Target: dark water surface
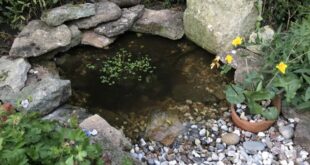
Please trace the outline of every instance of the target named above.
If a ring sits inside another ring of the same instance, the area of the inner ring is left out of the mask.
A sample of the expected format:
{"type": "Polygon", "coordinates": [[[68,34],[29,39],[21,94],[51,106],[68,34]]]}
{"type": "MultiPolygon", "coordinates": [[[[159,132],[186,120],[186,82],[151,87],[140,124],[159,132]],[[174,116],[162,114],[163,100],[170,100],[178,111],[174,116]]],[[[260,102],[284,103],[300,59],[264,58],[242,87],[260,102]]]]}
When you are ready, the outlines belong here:
{"type": "MultiPolygon", "coordinates": [[[[127,33],[120,37],[107,49],[99,49],[88,46],[82,46],[74,48],[67,52],[58,56],[56,62],[61,72],[62,77],[71,80],[73,92],[73,96],[71,100],[71,104],[85,107],[92,113],[96,113],[101,115],[113,125],[119,127],[129,124],[133,125],[143,120],[143,124],[147,122],[148,118],[153,111],[165,111],[165,104],[173,104],[179,102],[185,102],[186,99],[197,101],[212,105],[223,102],[222,90],[228,79],[220,75],[218,71],[214,70],[210,70],[209,66],[214,56],[205,51],[186,39],[174,41],[155,36],[147,35],[140,36],[135,33],[127,33]],[[99,63],[108,57],[114,55],[118,50],[124,48],[133,54],[147,54],[152,60],[152,64],[156,67],[154,75],[148,77],[150,81],[141,83],[131,83],[124,85],[120,85],[110,86],[102,84],[99,77],[100,75],[98,71],[94,71],[87,68],[87,64],[99,63]]],[[[141,127],[140,131],[144,130],[141,127]]]]}

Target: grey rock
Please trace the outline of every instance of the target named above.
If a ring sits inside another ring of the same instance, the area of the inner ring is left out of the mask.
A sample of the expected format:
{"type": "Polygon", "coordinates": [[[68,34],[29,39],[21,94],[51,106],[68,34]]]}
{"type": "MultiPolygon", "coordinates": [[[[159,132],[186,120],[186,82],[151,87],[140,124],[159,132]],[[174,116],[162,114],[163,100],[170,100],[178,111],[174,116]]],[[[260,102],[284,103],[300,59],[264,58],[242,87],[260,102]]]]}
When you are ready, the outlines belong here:
{"type": "Polygon", "coordinates": [[[93,46],[99,48],[103,48],[113,43],[116,39],[117,38],[110,38],[103,36],[105,35],[100,35],[92,31],[87,31],[83,33],[82,39],[81,43],[84,45],[88,45],[93,46]]]}
{"type": "Polygon", "coordinates": [[[292,138],[294,134],[294,130],[293,127],[292,127],[288,125],[287,126],[283,126],[279,127],[279,131],[283,137],[287,139],[291,139],[292,138]]]}
{"type": "Polygon", "coordinates": [[[9,86],[13,91],[17,92],[22,88],[23,88],[27,79],[27,73],[29,70],[31,66],[26,60],[22,58],[14,59],[9,59],[8,56],[4,56],[0,58],[0,88],[5,86],[9,86]]]}
{"type": "Polygon", "coordinates": [[[28,24],[15,39],[12,46],[9,55],[15,57],[35,57],[57,49],[67,47],[71,42],[71,32],[69,28],[65,25],[54,27],[50,27],[43,22],[39,20],[35,20],[28,23],[28,24]]]}
{"type": "Polygon", "coordinates": [[[97,141],[108,141],[111,146],[109,147],[114,147],[126,149],[129,149],[131,145],[130,141],[126,138],[122,132],[111,126],[108,122],[98,115],[97,114],[92,116],[91,116],[83,121],[84,122],[81,122],[79,126],[84,129],[90,130],[95,129],[99,132],[98,133],[97,135],[92,137],[92,140],[97,141]]]}
{"type": "Polygon", "coordinates": [[[170,10],[167,9],[163,10],[155,10],[145,9],[145,10],[141,18],[138,19],[131,29],[133,31],[143,33],[147,33],[160,36],[174,40],[176,40],[182,38],[184,34],[183,21],[183,12],[170,10]]]}
{"type": "Polygon", "coordinates": [[[223,135],[222,134],[222,139],[223,143],[226,143],[228,145],[234,145],[238,143],[239,143],[240,139],[240,136],[236,135],[238,134],[232,133],[227,133],[223,135]]]}
{"type": "Polygon", "coordinates": [[[247,141],[243,143],[243,147],[247,150],[245,151],[248,151],[252,153],[257,151],[261,151],[265,149],[266,145],[264,143],[256,141],[247,141]]]}
{"type": "Polygon", "coordinates": [[[122,14],[121,18],[115,21],[114,21],[100,25],[96,28],[94,30],[97,34],[106,35],[104,36],[110,37],[114,37],[118,35],[122,34],[131,28],[134,23],[137,19],[141,17],[144,11],[144,6],[142,5],[138,5],[130,8],[125,8],[122,10],[122,14]]]}
{"type": "Polygon", "coordinates": [[[239,35],[245,37],[250,34],[251,31],[255,29],[255,25],[258,15],[257,8],[256,10],[255,0],[216,0],[218,1],[210,0],[187,0],[187,8],[184,14],[184,23],[185,33],[187,37],[203,48],[207,50],[212,53],[219,53],[228,50],[232,48],[231,42],[235,37],[239,35]]]}
{"type": "Polygon", "coordinates": [[[152,116],[151,120],[147,125],[146,129],[146,133],[145,135],[152,140],[160,142],[165,145],[168,146],[172,144],[177,136],[182,132],[185,128],[180,121],[177,114],[169,113],[154,113],[152,116]],[[166,122],[169,121],[169,123],[166,122]]]}
{"type": "Polygon", "coordinates": [[[141,0],[108,0],[110,1],[117,4],[118,6],[123,7],[128,7],[137,5],[141,3],[141,0]]]}
{"type": "Polygon", "coordinates": [[[95,5],[90,3],[86,3],[82,4],[79,4],[75,5],[69,4],[54,8],[47,11],[42,14],[41,19],[41,20],[45,22],[49,25],[52,26],[56,26],[60,25],[65,22],[68,21],[77,19],[91,16],[96,14],[95,7],[95,5]]]}
{"type": "Polygon", "coordinates": [[[96,14],[93,16],[75,21],[75,24],[81,29],[88,29],[96,26],[101,23],[112,21],[117,19],[121,16],[122,12],[120,8],[114,3],[107,1],[103,1],[105,2],[99,2],[95,4],[96,10],[96,14]]]}
{"type": "Polygon", "coordinates": [[[57,121],[64,124],[68,124],[69,121],[71,117],[76,116],[79,122],[83,121],[85,119],[91,115],[87,112],[87,110],[83,108],[70,105],[66,104],[68,105],[64,105],[58,108],[54,111],[51,113],[43,117],[44,120],[48,120],[57,121]]]}
{"type": "Polygon", "coordinates": [[[74,47],[80,44],[81,42],[82,37],[82,33],[78,28],[76,25],[70,25],[69,27],[71,34],[71,39],[70,44],[64,47],[59,49],[54,52],[56,55],[59,52],[65,52],[74,47]]]}
{"type": "Polygon", "coordinates": [[[10,102],[15,104],[15,106],[20,111],[33,111],[38,112],[43,115],[45,115],[49,113],[67,101],[71,95],[71,84],[69,80],[63,80],[49,77],[45,77],[45,78],[37,82],[29,84],[29,85],[25,87],[19,92],[10,94],[7,98],[3,99],[6,100],[10,102]],[[16,100],[21,100],[28,99],[31,98],[30,102],[28,107],[24,108],[19,105],[16,105],[17,103],[18,104],[16,100]]]}

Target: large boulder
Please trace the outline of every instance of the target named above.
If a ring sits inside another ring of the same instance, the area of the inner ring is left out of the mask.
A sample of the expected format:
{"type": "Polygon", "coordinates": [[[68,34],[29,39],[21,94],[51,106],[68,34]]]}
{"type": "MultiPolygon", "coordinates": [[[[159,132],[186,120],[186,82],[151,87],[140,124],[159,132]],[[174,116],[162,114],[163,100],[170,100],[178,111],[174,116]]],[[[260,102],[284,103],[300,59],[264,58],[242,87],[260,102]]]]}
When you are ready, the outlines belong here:
{"type": "Polygon", "coordinates": [[[80,123],[80,127],[87,130],[93,130],[93,129],[97,130],[98,133],[92,140],[98,141],[99,139],[102,140],[107,141],[114,147],[118,148],[129,149],[131,146],[131,144],[129,140],[124,136],[123,132],[122,132],[111,126],[108,122],[98,115],[94,115],[89,117],[82,122],[80,123]]]}
{"type": "Polygon", "coordinates": [[[95,15],[95,5],[90,3],[84,3],[86,4],[81,4],[75,5],[69,4],[55,8],[54,8],[43,13],[41,17],[41,20],[47,23],[48,25],[53,26],[57,26],[62,24],[67,21],[87,17],[94,15],[95,15]]]}
{"type": "Polygon", "coordinates": [[[132,31],[144,33],[148,33],[161,36],[167,38],[174,40],[176,40],[182,38],[184,34],[183,21],[183,12],[170,10],[166,9],[167,10],[155,10],[145,9],[145,10],[141,18],[139,18],[131,29],[132,31]]]}
{"type": "Polygon", "coordinates": [[[48,52],[70,45],[71,41],[71,32],[69,28],[65,25],[55,27],[51,27],[47,25],[43,22],[39,20],[35,20],[28,23],[28,24],[21,32],[14,41],[9,54],[14,57],[34,57],[39,56],[48,52]]]}
{"type": "Polygon", "coordinates": [[[101,23],[112,21],[117,19],[121,16],[122,12],[120,8],[114,3],[107,1],[103,2],[100,2],[95,4],[96,6],[96,13],[95,15],[88,18],[84,18],[76,21],[75,24],[81,29],[88,29],[96,26],[101,23]]]}
{"type": "Polygon", "coordinates": [[[122,15],[120,19],[107,23],[101,25],[94,29],[94,30],[97,34],[104,35],[108,37],[114,37],[116,36],[124,33],[131,28],[134,23],[137,19],[141,17],[144,11],[144,6],[142,5],[138,5],[130,8],[124,8],[122,11],[122,15]]]}
{"type": "Polygon", "coordinates": [[[184,14],[184,25],[185,33],[187,37],[198,45],[202,47],[212,53],[218,53],[227,50],[231,48],[231,41],[237,36],[246,36],[255,28],[255,24],[258,16],[258,12],[255,5],[256,0],[187,0],[187,8],[184,14]]]}
{"type": "Polygon", "coordinates": [[[171,113],[154,113],[151,120],[148,124],[146,130],[146,136],[152,140],[160,142],[165,145],[168,146],[172,144],[177,136],[180,135],[185,128],[181,122],[180,121],[177,114],[171,113]]]}
{"type": "Polygon", "coordinates": [[[141,3],[141,0],[108,0],[115,3],[119,6],[122,7],[128,7],[137,5],[141,3]]]}
{"type": "Polygon", "coordinates": [[[109,45],[114,42],[116,38],[110,38],[103,36],[105,35],[100,35],[92,31],[87,31],[83,33],[82,38],[81,44],[86,45],[88,45],[93,46],[99,48],[103,48],[109,45]]]}
{"type": "Polygon", "coordinates": [[[9,86],[13,91],[17,92],[22,88],[23,88],[27,79],[27,73],[31,66],[26,60],[22,58],[14,59],[10,59],[6,56],[4,56],[0,58],[0,88],[5,86],[9,86]]]}

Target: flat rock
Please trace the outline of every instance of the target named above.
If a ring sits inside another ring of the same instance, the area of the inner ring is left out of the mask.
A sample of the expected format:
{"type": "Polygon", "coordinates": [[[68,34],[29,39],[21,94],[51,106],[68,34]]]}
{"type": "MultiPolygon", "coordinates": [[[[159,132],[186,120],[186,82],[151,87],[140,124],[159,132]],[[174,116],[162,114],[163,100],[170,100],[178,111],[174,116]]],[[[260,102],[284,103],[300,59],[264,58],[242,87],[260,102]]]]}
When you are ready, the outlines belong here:
{"type": "Polygon", "coordinates": [[[138,19],[131,29],[133,31],[143,33],[147,33],[160,36],[174,40],[176,40],[182,38],[184,34],[183,21],[183,12],[170,10],[167,9],[163,10],[155,10],[145,9],[145,10],[141,18],[138,19]]]}
{"type": "Polygon", "coordinates": [[[76,115],[79,123],[83,121],[85,119],[91,115],[87,112],[87,110],[83,108],[70,105],[63,105],[51,113],[42,118],[46,120],[57,121],[64,124],[68,124],[69,121],[71,117],[76,115]]]}
{"type": "Polygon", "coordinates": [[[94,129],[97,130],[98,134],[92,138],[94,139],[92,140],[99,141],[108,141],[112,145],[117,148],[130,148],[131,144],[127,138],[126,138],[122,132],[111,126],[108,122],[98,115],[97,114],[92,116],[91,116],[86,119],[81,123],[80,122],[80,127],[84,129],[90,130],[94,129]]]}
{"type": "Polygon", "coordinates": [[[53,26],[57,26],[62,24],[67,21],[91,16],[96,14],[95,7],[95,5],[90,3],[86,3],[82,4],[79,4],[75,5],[69,4],[54,8],[47,11],[42,14],[41,19],[43,21],[47,23],[48,25],[53,26]]]}
{"type": "Polygon", "coordinates": [[[146,136],[150,138],[151,140],[158,141],[167,146],[171,145],[174,141],[174,140],[185,128],[181,122],[176,114],[168,113],[156,113],[152,115],[152,119],[148,124],[146,130],[146,136]]]}
{"type": "Polygon", "coordinates": [[[93,16],[86,18],[81,19],[76,21],[75,23],[78,27],[80,29],[88,29],[96,26],[101,23],[112,21],[117,19],[121,16],[122,12],[122,10],[114,3],[107,1],[103,1],[105,2],[99,2],[95,4],[96,8],[96,14],[93,16]]]}
{"type": "Polygon", "coordinates": [[[14,59],[9,59],[8,56],[4,56],[0,58],[0,88],[5,86],[9,86],[13,91],[17,92],[22,88],[23,88],[27,79],[27,73],[31,66],[26,60],[22,58],[14,59]]]}
{"type": "Polygon", "coordinates": [[[93,46],[98,48],[102,48],[107,46],[114,42],[116,38],[110,38],[103,36],[105,35],[100,35],[92,31],[88,31],[84,32],[82,36],[82,41],[80,42],[84,45],[88,45],[93,46]]]}
{"type": "Polygon", "coordinates": [[[15,57],[34,57],[39,56],[51,51],[68,46],[71,42],[71,32],[69,28],[65,25],[55,27],[51,27],[47,25],[43,22],[39,20],[34,20],[28,23],[28,24],[15,39],[12,46],[9,55],[15,57]]]}
{"type": "Polygon", "coordinates": [[[239,143],[240,139],[240,138],[237,134],[233,133],[225,133],[227,134],[222,135],[222,139],[223,143],[226,143],[228,145],[234,145],[238,143],[239,143]]]}
{"type": "Polygon", "coordinates": [[[243,146],[247,151],[252,152],[260,151],[264,150],[264,149],[266,146],[264,143],[256,141],[247,141],[243,143],[243,146]]]}
{"type": "Polygon", "coordinates": [[[118,6],[123,7],[128,7],[137,5],[141,3],[141,0],[108,0],[110,1],[117,4],[118,6]]]}
{"type": "Polygon", "coordinates": [[[104,35],[108,37],[114,37],[116,36],[124,33],[131,28],[134,23],[137,19],[141,17],[144,11],[144,6],[142,5],[138,5],[130,8],[126,8],[122,9],[122,16],[118,20],[107,23],[100,25],[96,28],[94,30],[97,34],[104,35]]]}

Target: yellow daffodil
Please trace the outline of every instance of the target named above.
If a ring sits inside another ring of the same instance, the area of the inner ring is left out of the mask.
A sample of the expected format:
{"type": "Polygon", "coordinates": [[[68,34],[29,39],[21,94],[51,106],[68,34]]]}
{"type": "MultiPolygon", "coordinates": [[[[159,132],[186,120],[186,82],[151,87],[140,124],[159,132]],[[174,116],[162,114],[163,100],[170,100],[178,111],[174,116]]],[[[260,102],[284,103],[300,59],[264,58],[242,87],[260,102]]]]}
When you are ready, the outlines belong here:
{"type": "Polygon", "coordinates": [[[213,60],[210,66],[212,70],[215,66],[217,69],[220,65],[219,60],[220,62],[220,56],[216,56],[213,60]]]}
{"type": "Polygon", "coordinates": [[[277,66],[276,64],[276,68],[283,74],[285,74],[286,70],[287,66],[288,67],[286,63],[285,65],[285,63],[281,61],[277,66]]]}
{"type": "Polygon", "coordinates": [[[240,36],[236,37],[232,42],[232,45],[236,47],[242,44],[242,38],[240,36]]]}
{"type": "Polygon", "coordinates": [[[225,61],[229,64],[231,64],[231,63],[233,60],[233,56],[229,54],[225,57],[225,61]]]}

